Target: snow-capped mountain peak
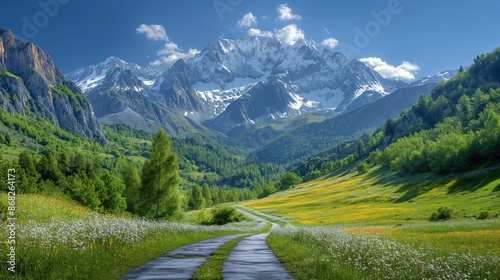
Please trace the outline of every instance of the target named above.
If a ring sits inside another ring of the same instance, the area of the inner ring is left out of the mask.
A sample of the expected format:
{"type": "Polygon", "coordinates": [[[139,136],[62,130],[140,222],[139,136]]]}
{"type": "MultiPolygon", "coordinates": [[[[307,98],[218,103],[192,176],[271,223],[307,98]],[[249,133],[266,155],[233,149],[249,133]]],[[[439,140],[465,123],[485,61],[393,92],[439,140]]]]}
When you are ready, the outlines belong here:
{"type": "Polygon", "coordinates": [[[122,71],[128,70],[135,76],[136,76],[147,86],[152,86],[157,78],[160,74],[147,67],[141,67],[136,64],[127,62],[117,57],[113,56],[96,65],[91,65],[87,67],[78,69],[66,75],[67,78],[75,82],[82,90],[85,93],[97,87],[102,85],[105,81],[107,74],[117,70],[122,71]]]}
{"type": "Polygon", "coordinates": [[[447,70],[439,72],[436,74],[424,77],[421,78],[411,84],[411,86],[419,86],[432,83],[439,83],[445,81],[447,81],[457,75],[459,71],[459,69],[455,69],[451,70],[447,70]]]}

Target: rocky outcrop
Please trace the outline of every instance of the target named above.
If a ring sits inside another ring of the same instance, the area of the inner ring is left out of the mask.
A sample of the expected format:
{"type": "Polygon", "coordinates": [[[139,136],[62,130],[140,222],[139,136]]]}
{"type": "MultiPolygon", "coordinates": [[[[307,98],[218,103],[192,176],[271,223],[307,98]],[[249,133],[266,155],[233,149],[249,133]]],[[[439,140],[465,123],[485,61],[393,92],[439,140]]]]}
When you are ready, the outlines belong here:
{"type": "Polygon", "coordinates": [[[0,77],[0,107],[12,113],[17,113],[25,115],[28,111],[33,115],[47,118],[53,123],[74,134],[83,136],[100,141],[104,141],[104,135],[94,115],[90,103],[75,84],[66,80],[51,58],[38,47],[31,43],[27,43],[14,37],[11,31],[0,28],[0,66],[2,73],[0,77]]]}
{"type": "Polygon", "coordinates": [[[1,69],[5,68],[5,50],[3,44],[3,40],[0,36],[0,67],[1,69]]]}

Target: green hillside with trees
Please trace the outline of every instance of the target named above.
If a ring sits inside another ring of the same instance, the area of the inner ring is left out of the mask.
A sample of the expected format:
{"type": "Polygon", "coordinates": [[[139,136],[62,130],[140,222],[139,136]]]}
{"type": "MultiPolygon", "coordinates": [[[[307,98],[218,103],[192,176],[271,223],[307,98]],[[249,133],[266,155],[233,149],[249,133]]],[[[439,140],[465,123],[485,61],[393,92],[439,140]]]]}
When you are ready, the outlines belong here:
{"type": "Polygon", "coordinates": [[[329,173],[337,168],[355,160],[366,159],[366,163],[360,163],[359,170],[366,170],[367,164],[378,164],[402,175],[430,172],[438,174],[448,174],[452,172],[461,172],[481,168],[498,163],[500,147],[500,48],[490,53],[476,57],[472,66],[466,70],[461,69],[460,73],[454,78],[437,86],[428,97],[420,96],[417,102],[411,109],[403,111],[398,119],[389,119],[375,132],[364,135],[358,140],[342,144],[331,150],[316,156],[295,166],[293,171],[308,181],[329,173]]]}
{"type": "MultiPolygon", "coordinates": [[[[15,168],[18,172],[18,192],[28,194],[40,193],[45,195],[64,194],[80,204],[100,211],[117,213],[127,211],[139,214],[138,210],[144,208],[139,203],[139,190],[142,186],[141,177],[143,166],[150,159],[153,136],[145,132],[132,129],[122,125],[103,126],[108,143],[103,144],[92,141],[86,138],[73,135],[40,117],[16,115],[0,110],[0,150],[2,151],[0,159],[0,173],[6,175],[7,168],[15,168]]],[[[284,171],[282,167],[272,164],[248,164],[237,150],[226,148],[206,135],[195,135],[187,139],[170,139],[171,149],[176,155],[176,163],[180,178],[180,209],[186,210],[193,207],[188,206],[192,188],[196,185],[207,185],[209,192],[205,192],[206,205],[256,198],[262,190],[261,185],[278,179],[284,171]]]]}

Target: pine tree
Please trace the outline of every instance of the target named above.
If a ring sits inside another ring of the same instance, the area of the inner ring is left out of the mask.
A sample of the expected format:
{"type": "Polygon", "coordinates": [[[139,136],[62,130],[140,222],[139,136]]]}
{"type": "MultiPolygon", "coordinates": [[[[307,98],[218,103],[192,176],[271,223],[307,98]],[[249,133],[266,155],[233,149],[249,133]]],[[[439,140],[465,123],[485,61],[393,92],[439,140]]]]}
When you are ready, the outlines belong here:
{"type": "Polygon", "coordinates": [[[47,149],[44,153],[37,165],[36,169],[41,176],[41,179],[46,180],[50,180],[55,183],[57,183],[62,176],[62,174],[59,169],[57,161],[55,157],[55,154],[53,150],[49,149],[47,149]]]}
{"type": "Polygon", "coordinates": [[[217,193],[218,199],[218,203],[222,203],[226,202],[226,196],[224,190],[222,188],[218,188],[218,195],[217,193]]]}
{"type": "Polygon", "coordinates": [[[189,204],[192,208],[196,210],[203,209],[205,206],[205,200],[203,196],[202,190],[199,185],[195,185],[192,190],[189,204]]]}
{"type": "Polygon", "coordinates": [[[125,189],[125,185],[119,177],[112,175],[109,171],[105,170],[102,175],[100,179],[104,182],[104,186],[107,194],[103,197],[101,197],[102,204],[105,209],[113,213],[119,213],[124,211],[127,207],[126,200],[122,195],[125,189]]]}
{"type": "Polygon", "coordinates": [[[140,191],[141,183],[139,174],[137,169],[133,164],[129,164],[125,169],[123,176],[123,180],[125,184],[125,190],[123,194],[126,200],[127,204],[127,211],[134,213],[138,213],[139,208],[140,196],[140,191]]]}
{"type": "Polygon", "coordinates": [[[211,191],[212,201],[212,205],[220,204],[219,203],[218,190],[217,188],[213,188],[209,191],[211,191]]]}
{"type": "Polygon", "coordinates": [[[167,134],[160,130],[155,135],[150,150],[150,159],[145,162],[141,174],[141,179],[142,183],[141,192],[141,199],[143,203],[141,209],[143,215],[147,217],[175,219],[180,214],[181,206],[181,197],[178,186],[180,181],[178,173],[178,165],[176,155],[170,151],[170,142],[167,134]]]}
{"type": "Polygon", "coordinates": [[[26,193],[35,193],[37,190],[38,182],[40,178],[40,174],[36,171],[37,161],[37,156],[25,150],[20,153],[18,161],[19,165],[21,168],[22,176],[20,176],[20,180],[18,184],[21,190],[26,193]]]}
{"type": "Polygon", "coordinates": [[[204,185],[203,183],[202,193],[203,191],[203,196],[206,202],[206,206],[208,207],[212,206],[212,196],[210,190],[208,186],[209,185],[205,183],[204,185]]]}

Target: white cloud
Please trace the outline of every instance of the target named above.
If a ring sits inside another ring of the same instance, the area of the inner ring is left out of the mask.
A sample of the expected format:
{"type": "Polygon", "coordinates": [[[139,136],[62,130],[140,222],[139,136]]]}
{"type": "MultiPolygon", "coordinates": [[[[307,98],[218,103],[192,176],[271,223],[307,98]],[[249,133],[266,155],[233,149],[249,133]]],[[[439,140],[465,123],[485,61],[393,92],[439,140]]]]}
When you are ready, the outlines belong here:
{"type": "Polygon", "coordinates": [[[164,47],[157,52],[158,59],[150,63],[151,66],[156,68],[161,71],[164,71],[170,68],[178,59],[182,59],[187,60],[193,57],[201,51],[195,49],[191,49],[187,52],[183,52],[181,48],[175,43],[169,40],[164,27],[160,25],[148,25],[142,24],[135,30],[139,34],[145,34],[147,38],[152,40],[159,41],[166,41],[164,47]]]}
{"type": "Polygon", "coordinates": [[[180,52],[175,52],[168,54],[163,55],[163,56],[156,60],[150,63],[151,66],[156,68],[161,71],[165,71],[169,69],[176,61],[182,58],[182,59],[187,60],[193,57],[199,53],[201,51],[194,49],[188,49],[190,50],[186,53],[180,52]]]}
{"type": "Polygon", "coordinates": [[[141,24],[135,31],[139,34],[145,34],[147,38],[156,41],[167,41],[169,40],[165,30],[163,26],[159,25],[151,25],[141,24]]]}
{"type": "Polygon", "coordinates": [[[201,51],[194,49],[189,49],[189,51],[185,53],[178,47],[178,45],[172,42],[167,42],[164,47],[157,52],[159,59],[158,59],[149,64],[161,71],[168,70],[178,59],[182,59],[187,60],[193,57],[201,51]]]}
{"type": "Polygon", "coordinates": [[[304,39],[304,34],[303,30],[299,29],[295,24],[291,24],[289,25],[284,27],[284,28],[277,30],[275,34],[276,38],[280,40],[281,42],[286,44],[291,45],[295,44],[296,41],[300,39],[304,39]]]}
{"type": "Polygon", "coordinates": [[[279,14],[278,18],[281,21],[300,20],[302,17],[293,13],[291,9],[291,8],[288,7],[288,4],[282,4],[278,6],[277,11],[279,14]]]}
{"type": "Polygon", "coordinates": [[[166,55],[179,51],[179,49],[178,45],[172,42],[167,42],[163,48],[157,52],[157,55],[161,56],[162,55],[166,55]]]}
{"type": "Polygon", "coordinates": [[[255,37],[266,37],[268,38],[273,37],[273,33],[269,31],[263,31],[258,29],[252,28],[250,28],[247,33],[248,36],[255,37]]]}
{"type": "Polygon", "coordinates": [[[371,68],[379,73],[382,77],[390,79],[401,80],[405,80],[407,81],[415,79],[415,74],[420,70],[419,66],[406,61],[404,61],[398,66],[393,66],[389,64],[381,59],[377,57],[369,57],[365,58],[358,59],[371,68]]]}
{"type": "Polygon", "coordinates": [[[337,39],[333,38],[327,38],[329,39],[325,39],[322,43],[322,45],[328,47],[332,49],[338,46],[339,45],[339,41],[337,39]]]}
{"type": "Polygon", "coordinates": [[[253,26],[257,24],[257,18],[250,12],[243,16],[243,18],[239,21],[237,22],[237,26],[241,28],[245,27],[249,27],[253,26]]]}

